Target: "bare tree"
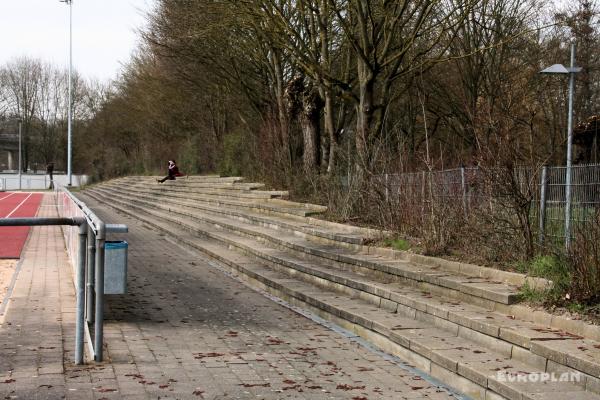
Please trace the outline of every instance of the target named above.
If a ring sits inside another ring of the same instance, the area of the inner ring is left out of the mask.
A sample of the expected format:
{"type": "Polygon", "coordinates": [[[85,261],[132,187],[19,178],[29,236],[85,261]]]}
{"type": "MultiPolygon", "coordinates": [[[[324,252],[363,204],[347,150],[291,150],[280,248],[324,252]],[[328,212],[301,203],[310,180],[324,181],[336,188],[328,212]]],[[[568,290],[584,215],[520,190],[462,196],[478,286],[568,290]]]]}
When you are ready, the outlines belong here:
{"type": "Polygon", "coordinates": [[[22,167],[26,171],[29,165],[31,136],[34,119],[37,112],[38,101],[38,94],[41,83],[42,68],[42,63],[38,60],[22,57],[14,60],[6,64],[0,71],[0,100],[5,106],[9,115],[18,118],[22,121],[23,137],[23,162],[22,167]]]}

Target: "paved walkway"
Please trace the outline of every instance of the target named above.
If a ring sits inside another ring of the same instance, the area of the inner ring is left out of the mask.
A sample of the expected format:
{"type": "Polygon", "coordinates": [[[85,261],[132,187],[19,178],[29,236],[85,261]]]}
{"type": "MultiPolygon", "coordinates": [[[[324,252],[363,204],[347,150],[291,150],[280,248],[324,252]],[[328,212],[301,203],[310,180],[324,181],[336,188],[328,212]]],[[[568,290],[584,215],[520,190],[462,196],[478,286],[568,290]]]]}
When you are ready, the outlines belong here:
{"type": "MultiPolygon", "coordinates": [[[[24,259],[4,320],[0,316],[0,398],[41,399],[341,399],[363,400],[384,399],[449,399],[451,395],[350,340],[274,302],[212,267],[196,256],[181,249],[139,222],[98,206],[98,214],[109,222],[121,222],[129,225],[129,295],[111,296],[107,303],[105,334],[107,362],[79,367],[72,364],[74,337],[74,289],[59,229],[54,227],[34,228],[24,253],[24,259]]],[[[47,197],[40,212],[48,216],[52,211],[47,197]]]]}

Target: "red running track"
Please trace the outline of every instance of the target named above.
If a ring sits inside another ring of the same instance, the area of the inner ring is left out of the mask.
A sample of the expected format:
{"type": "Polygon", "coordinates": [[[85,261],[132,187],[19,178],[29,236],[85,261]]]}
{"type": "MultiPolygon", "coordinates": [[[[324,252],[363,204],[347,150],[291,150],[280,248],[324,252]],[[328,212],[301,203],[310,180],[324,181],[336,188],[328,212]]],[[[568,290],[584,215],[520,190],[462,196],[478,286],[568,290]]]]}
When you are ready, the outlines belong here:
{"type": "MultiPolygon", "coordinates": [[[[42,199],[42,193],[0,193],[0,218],[34,217],[36,214],[42,199]]],[[[29,227],[0,227],[0,259],[19,259],[30,229],[29,227]]]]}

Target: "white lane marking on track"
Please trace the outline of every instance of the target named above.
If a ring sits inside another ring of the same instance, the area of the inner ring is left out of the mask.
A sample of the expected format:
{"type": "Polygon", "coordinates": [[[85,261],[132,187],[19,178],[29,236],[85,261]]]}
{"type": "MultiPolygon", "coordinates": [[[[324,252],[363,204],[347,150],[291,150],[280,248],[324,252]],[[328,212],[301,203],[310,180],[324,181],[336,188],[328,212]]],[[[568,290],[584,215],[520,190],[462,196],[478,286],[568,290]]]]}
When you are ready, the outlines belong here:
{"type": "Polygon", "coordinates": [[[3,200],[17,193],[13,192],[1,198],[0,199],[1,200],[3,200]]]}
{"type": "Polygon", "coordinates": [[[5,217],[3,218],[8,218],[22,206],[33,194],[34,193],[31,193],[18,205],[5,217]]]}

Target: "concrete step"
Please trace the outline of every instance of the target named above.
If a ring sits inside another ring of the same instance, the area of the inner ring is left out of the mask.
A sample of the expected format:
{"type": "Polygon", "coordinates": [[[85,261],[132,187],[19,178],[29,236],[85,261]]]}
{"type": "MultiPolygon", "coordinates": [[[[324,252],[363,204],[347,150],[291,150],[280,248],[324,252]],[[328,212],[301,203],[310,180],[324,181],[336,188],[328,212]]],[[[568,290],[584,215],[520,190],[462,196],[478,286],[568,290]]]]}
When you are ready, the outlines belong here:
{"type": "MultiPolygon", "coordinates": [[[[218,175],[188,175],[188,176],[177,178],[179,180],[186,180],[190,182],[217,182],[221,183],[228,182],[241,182],[245,179],[242,177],[222,177],[218,175]]],[[[161,178],[165,175],[158,176],[130,176],[118,179],[127,179],[139,181],[144,182],[155,182],[156,178],[161,178]]]]}
{"type": "MultiPolygon", "coordinates": [[[[217,196],[229,196],[235,198],[262,199],[266,199],[286,197],[290,194],[286,191],[273,191],[257,190],[257,184],[217,183],[211,183],[201,182],[199,183],[191,182],[184,178],[176,180],[168,180],[160,184],[171,189],[175,188],[182,189],[189,191],[195,191],[204,195],[217,196]]],[[[120,180],[114,180],[109,184],[122,186],[129,185],[136,187],[144,187],[157,184],[156,180],[152,181],[146,180],[142,181],[120,180]]]]}
{"type": "MultiPolygon", "coordinates": [[[[181,220],[169,213],[161,212],[135,205],[135,208],[144,213],[181,226],[262,260],[273,268],[283,271],[287,274],[318,284],[328,289],[346,293],[354,297],[362,299],[382,308],[411,316],[444,328],[460,331],[461,335],[497,351],[528,362],[535,361],[540,368],[545,368],[549,358],[534,351],[534,343],[550,341],[579,340],[577,336],[505,314],[469,304],[452,298],[435,297],[429,292],[417,291],[412,287],[395,282],[388,277],[376,276],[366,276],[355,271],[312,263],[292,256],[287,252],[268,247],[255,240],[230,233],[224,232],[214,226],[181,220]]],[[[133,203],[126,200],[116,202],[124,207],[133,203]]],[[[108,193],[106,196],[114,203],[116,198],[108,193]]],[[[594,369],[581,370],[587,373],[594,369]]]]}
{"type": "Polygon", "coordinates": [[[169,191],[184,191],[190,193],[196,193],[222,197],[224,196],[245,198],[252,199],[263,199],[268,200],[274,204],[281,204],[285,207],[294,207],[307,209],[319,212],[324,212],[327,208],[321,205],[305,203],[300,203],[282,199],[289,195],[289,191],[273,190],[256,190],[257,185],[264,186],[263,184],[255,183],[220,183],[216,184],[208,183],[203,183],[197,184],[193,183],[189,183],[184,179],[172,181],[165,181],[164,184],[154,185],[155,181],[143,180],[145,181],[125,180],[128,178],[120,178],[106,183],[109,184],[123,184],[123,182],[137,188],[165,188],[169,191]]]}
{"type": "Polygon", "coordinates": [[[361,245],[372,238],[373,232],[368,230],[335,224],[331,224],[330,230],[325,226],[315,226],[305,219],[300,220],[282,217],[272,216],[267,217],[262,213],[236,209],[231,207],[203,205],[197,202],[169,196],[167,192],[160,196],[150,190],[128,188],[124,191],[122,186],[103,185],[98,189],[107,189],[114,190],[118,193],[135,195],[135,199],[147,200],[153,203],[162,202],[175,206],[179,206],[216,216],[226,217],[233,221],[238,220],[246,223],[293,233],[302,237],[307,236],[322,240],[327,243],[354,245],[361,245]]]}
{"type": "MultiPolygon", "coordinates": [[[[228,217],[236,213],[255,215],[262,214],[262,222],[239,215],[234,215],[248,222],[274,228],[273,220],[283,220],[287,221],[294,220],[299,224],[316,230],[314,236],[359,249],[366,253],[425,265],[448,272],[454,272],[507,283],[520,287],[526,283],[531,287],[542,288],[552,284],[545,279],[525,276],[526,275],[501,270],[424,256],[410,252],[392,250],[369,245],[373,239],[377,240],[389,236],[390,232],[346,225],[320,219],[291,214],[278,215],[274,213],[264,212],[254,212],[247,209],[242,209],[234,205],[214,204],[208,204],[190,199],[184,199],[181,195],[169,190],[158,192],[152,189],[153,185],[141,184],[139,182],[126,189],[130,192],[134,192],[138,195],[149,195],[158,200],[165,200],[171,203],[184,202],[188,205],[201,209],[205,206],[205,211],[222,210],[228,217]],[[334,233],[325,235],[319,234],[322,230],[334,233]],[[347,237],[353,237],[358,240],[346,240],[347,237]],[[338,238],[334,235],[338,233],[342,235],[338,238]],[[358,243],[362,239],[364,243],[358,243]],[[264,219],[269,221],[265,224],[264,219]]],[[[124,188],[119,186],[118,191],[122,192],[124,188]]]]}
{"type": "Polygon", "coordinates": [[[367,254],[333,245],[316,244],[290,233],[287,234],[264,227],[259,227],[239,221],[233,221],[226,217],[212,216],[196,210],[170,204],[166,205],[145,200],[139,197],[118,193],[114,190],[98,188],[114,199],[121,199],[125,204],[134,202],[145,207],[176,213],[184,220],[190,219],[219,226],[233,233],[244,235],[250,238],[259,238],[269,244],[281,247],[298,255],[316,262],[334,266],[341,263],[343,268],[361,268],[366,273],[388,274],[391,278],[400,279],[415,286],[434,293],[449,296],[493,309],[496,303],[507,304],[515,303],[519,296],[518,288],[506,283],[444,271],[427,266],[414,264],[401,260],[387,259],[378,255],[367,254]]]}
{"type": "MultiPolygon", "coordinates": [[[[157,194],[166,193],[173,197],[197,201],[218,206],[222,205],[251,210],[258,211],[268,214],[283,215],[307,216],[323,213],[327,208],[323,206],[308,206],[304,204],[273,199],[237,199],[233,200],[228,196],[223,195],[222,197],[214,196],[206,196],[200,191],[194,191],[186,188],[168,187],[164,185],[155,184],[145,186],[157,194]]],[[[111,181],[111,185],[119,185],[111,181]]]]}
{"type": "MultiPolygon", "coordinates": [[[[307,308],[369,340],[387,352],[397,355],[437,378],[476,399],[551,399],[555,398],[584,399],[600,399],[596,392],[598,379],[590,375],[584,375],[579,382],[542,382],[524,381],[528,373],[542,378],[545,373],[570,370],[562,365],[543,362],[540,356],[534,357],[516,350],[519,346],[500,348],[472,335],[473,330],[463,329],[461,325],[439,324],[440,318],[415,309],[411,313],[406,306],[390,311],[388,301],[376,305],[369,299],[339,290],[322,282],[324,278],[306,279],[306,273],[291,274],[275,268],[273,264],[234,250],[222,243],[207,238],[206,233],[223,234],[218,227],[203,227],[201,233],[191,225],[186,225],[150,214],[144,209],[132,204],[120,204],[109,198],[104,199],[97,193],[86,191],[89,195],[139,219],[177,240],[177,242],[197,250],[220,262],[249,282],[297,305],[307,308]],[[431,318],[421,318],[425,315],[431,315],[431,318]]],[[[404,297],[419,301],[419,295],[410,287],[404,297]]],[[[436,308],[430,305],[435,299],[425,296],[425,310],[436,308]]],[[[575,341],[567,338],[538,341],[552,343],[575,341]]],[[[346,274],[344,279],[360,279],[349,271],[341,271],[346,274]]],[[[474,309],[466,308],[465,314],[474,313],[474,309]]],[[[321,273],[326,273],[328,268],[321,268],[321,273]]],[[[482,314],[481,318],[486,320],[489,315],[482,314]]]]}
{"type": "MultiPolygon", "coordinates": [[[[234,190],[249,190],[262,189],[265,185],[261,183],[251,183],[235,181],[234,182],[228,181],[222,182],[214,180],[212,181],[195,181],[191,177],[187,178],[179,178],[173,181],[167,181],[171,185],[176,186],[213,189],[234,190]]],[[[139,184],[146,185],[155,183],[157,178],[155,177],[148,177],[144,179],[139,179],[128,177],[121,178],[117,178],[108,182],[119,182],[124,184],[135,185],[139,184]]]]}

